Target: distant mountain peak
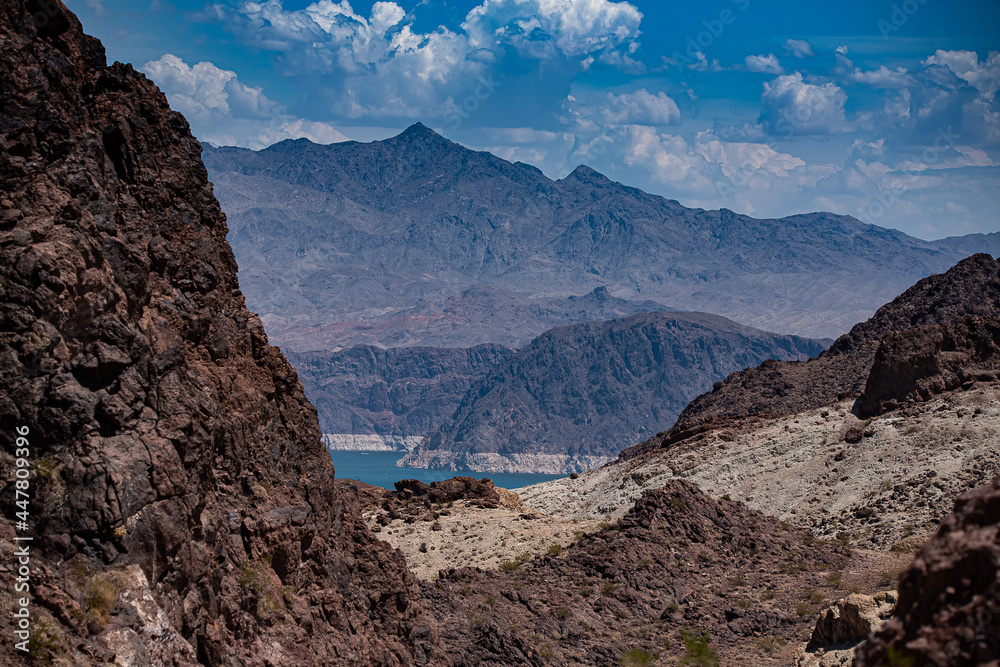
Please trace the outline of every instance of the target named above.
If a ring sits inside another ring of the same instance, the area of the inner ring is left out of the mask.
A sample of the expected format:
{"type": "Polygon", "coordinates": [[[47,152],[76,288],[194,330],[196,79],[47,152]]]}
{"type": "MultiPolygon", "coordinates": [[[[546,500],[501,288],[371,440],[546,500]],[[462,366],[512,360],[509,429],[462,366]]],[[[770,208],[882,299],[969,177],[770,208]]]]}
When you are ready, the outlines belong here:
{"type": "Polygon", "coordinates": [[[396,139],[416,140],[420,141],[429,142],[434,141],[452,143],[444,137],[420,122],[416,122],[410,126],[396,137],[396,139]]]}
{"type": "Polygon", "coordinates": [[[578,165],[564,180],[574,180],[582,183],[595,184],[609,184],[614,182],[601,173],[586,165],[578,165]]]}

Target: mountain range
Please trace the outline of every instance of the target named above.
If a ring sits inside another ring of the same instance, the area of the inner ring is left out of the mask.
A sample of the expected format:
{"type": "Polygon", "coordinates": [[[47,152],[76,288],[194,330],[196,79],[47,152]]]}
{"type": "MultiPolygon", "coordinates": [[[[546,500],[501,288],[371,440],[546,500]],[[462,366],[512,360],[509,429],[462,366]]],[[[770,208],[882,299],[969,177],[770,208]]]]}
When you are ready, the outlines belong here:
{"type": "Polygon", "coordinates": [[[431,485],[400,481],[396,493],[335,479],[315,415],[295,372],[243,301],[225,219],[199,157],[202,148],[156,86],[127,64],[107,65],[104,48],[60,0],[0,2],[0,401],[0,457],[7,471],[0,496],[0,583],[10,612],[0,615],[0,663],[7,665],[389,666],[718,664],[850,664],[832,639],[861,642],[855,664],[998,664],[1000,621],[1000,481],[957,497],[1000,465],[1000,321],[973,297],[992,301],[998,266],[974,256],[949,278],[934,280],[894,305],[898,317],[877,345],[863,395],[779,418],[732,415],[669,443],[661,436],[634,457],[521,494],[496,489],[488,480],[454,479],[431,485]],[[426,581],[410,572],[411,553],[442,564],[426,581]],[[612,516],[558,519],[618,499],[612,516]],[[498,553],[511,554],[499,567],[481,568],[498,553]],[[468,548],[473,531],[486,549],[468,548]]]}
{"type": "MultiPolygon", "coordinates": [[[[301,349],[332,349],[353,344],[464,346],[481,343],[520,344],[550,328],[573,322],[543,314],[515,323],[513,338],[502,320],[487,321],[463,333],[464,341],[439,330],[452,298],[464,295],[452,329],[478,309],[475,302],[492,295],[467,291],[481,287],[513,293],[520,300],[584,295],[602,287],[621,299],[657,302],[679,310],[715,313],[756,328],[819,338],[835,338],[924,276],[943,271],[973,252],[1000,253],[1000,233],[927,242],[840,215],[812,213],[777,219],[757,219],[728,210],[704,211],[616,183],[583,165],[561,180],[551,180],[535,167],[464,148],[418,123],[395,137],[381,141],[317,145],[305,139],[284,141],[259,151],[233,147],[205,148],[204,160],[230,224],[229,238],[240,267],[240,279],[249,303],[279,345],[301,349]]],[[[578,321],[602,319],[598,313],[584,309],[578,321]]]]}
{"type": "Polygon", "coordinates": [[[803,360],[819,353],[825,346],[819,341],[758,331],[718,316],[693,313],[646,313],[622,319],[558,327],[535,339],[470,387],[453,416],[441,422],[401,463],[415,467],[523,472],[573,472],[599,467],[626,446],[670,426],[689,401],[734,370],[754,367],[766,359],[803,360]]]}

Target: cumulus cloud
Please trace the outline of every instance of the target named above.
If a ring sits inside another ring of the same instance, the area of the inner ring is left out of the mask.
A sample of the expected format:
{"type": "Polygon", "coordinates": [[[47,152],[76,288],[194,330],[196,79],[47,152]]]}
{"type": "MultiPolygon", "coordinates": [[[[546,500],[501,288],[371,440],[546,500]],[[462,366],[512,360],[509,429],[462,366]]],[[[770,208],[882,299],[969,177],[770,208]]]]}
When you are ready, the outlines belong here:
{"type": "Polygon", "coordinates": [[[785,53],[794,57],[799,58],[812,57],[814,53],[812,46],[808,41],[799,39],[789,38],[784,44],[785,53]]]}
{"type": "Polygon", "coordinates": [[[748,70],[752,72],[771,74],[784,74],[785,70],[781,65],[777,57],[773,53],[766,56],[762,55],[752,55],[746,57],[745,62],[748,70]]]}
{"type": "Polygon", "coordinates": [[[596,111],[605,122],[616,124],[662,125],[667,124],[675,124],[680,122],[680,111],[675,101],[661,91],[654,95],[645,89],[640,89],[634,92],[618,95],[607,93],[600,108],[596,111]]]}
{"type": "Polygon", "coordinates": [[[320,0],[300,10],[285,9],[282,0],[258,2],[243,2],[235,7],[213,4],[206,15],[219,21],[246,43],[278,52],[287,73],[305,80],[331,111],[349,117],[452,117],[459,113],[461,104],[484,76],[488,77],[503,58],[519,58],[531,61],[570,60],[583,70],[597,61],[633,70],[642,68],[631,56],[637,48],[642,14],[631,4],[606,0],[486,0],[468,13],[458,32],[441,27],[429,32],[417,32],[404,11],[396,2],[375,2],[368,17],[355,11],[349,1],[320,0]]]}
{"type": "Polygon", "coordinates": [[[287,115],[281,105],[267,97],[259,87],[247,86],[239,81],[235,72],[221,69],[209,61],[189,65],[173,54],[166,54],[159,59],[148,62],[140,69],[153,79],[167,96],[172,108],[184,114],[200,139],[219,145],[240,145],[252,148],[260,148],[284,139],[306,137],[321,144],[346,140],[345,136],[328,124],[293,118],[287,115]]]}
{"type": "Polygon", "coordinates": [[[944,67],[985,96],[993,96],[1000,87],[1000,52],[990,52],[986,60],[980,63],[977,53],[972,51],[953,51],[937,50],[934,55],[927,58],[922,63],[925,67],[934,66],[944,67]]]}
{"type": "Polygon", "coordinates": [[[562,54],[573,58],[597,54],[608,62],[623,63],[638,46],[639,26],[643,17],[637,8],[626,2],[612,2],[608,0],[487,0],[470,11],[463,25],[471,44],[475,47],[490,49],[509,44],[526,57],[552,57],[552,51],[538,48],[538,43],[551,43],[562,54]]]}
{"type": "Polygon", "coordinates": [[[805,82],[801,73],[796,72],[765,83],[761,103],[760,123],[772,134],[785,135],[832,134],[848,131],[844,107],[847,97],[843,91],[831,81],[820,85],[805,82]]]}
{"type": "Polygon", "coordinates": [[[856,69],[850,74],[850,78],[854,81],[877,88],[891,89],[894,88],[905,88],[911,86],[916,85],[916,81],[908,72],[905,68],[899,67],[894,70],[891,70],[884,66],[880,66],[878,70],[868,71],[863,71],[856,69]]]}

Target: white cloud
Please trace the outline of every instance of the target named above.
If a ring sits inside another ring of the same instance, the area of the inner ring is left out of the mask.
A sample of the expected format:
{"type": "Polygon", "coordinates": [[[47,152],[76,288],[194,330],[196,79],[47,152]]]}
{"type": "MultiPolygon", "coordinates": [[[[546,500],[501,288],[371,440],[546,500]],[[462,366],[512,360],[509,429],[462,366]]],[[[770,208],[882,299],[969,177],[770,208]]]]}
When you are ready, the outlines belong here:
{"type": "Polygon", "coordinates": [[[105,8],[102,0],[86,0],[86,6],[93,11],[98,14],[104,14],[105,8]]]}
{"type": "Polygon", "coordinates": [[[762,55],[755,55],[747,56],[745,60],[747,68],[750,72],[773,74],[777,75],[785,72],[778,59],[773,53],[766,56],[762,55]]]}
{"type": "Polygon", "coordinates": [[[812,57],[814,53],[812,46],[808,41],[804,40],[789,38],[784,44],[785,53],[798,58],[812,57]]]}
{"type": "Polygon", "coordinates": [[[955,146],[954,149],[959,155],[942,157],[938,150],[928,151],[927,156],[919,161],[908,160],[898,165],[897,170],[902,171],[913,171],[920,172],[930,169],[954,169],[966,167],[994,167],[1000,165],[991,159],[984,150],[967,146],[955,146]]]}
{"type": "Polygon", "coordinates": [[[222,4],[213,5],[208,15],[223,22],[233,33],[254,46],[280,52],[286,70],[305,80],[327,101],[326,108],[348,117],[453,117],[484,76],[488,77],[499,59],[513,57],[537,61],[571,59],[583,70],[597,61],[634,70],[642,68],[631,56],[637,48],[642,14],[631,4],[606,0],[487,0],[470,11],[458,32],[441,27],[429,32],[416,32],[403,9],[394,2],[376,2],[367,18],[356,12],[348,0],[320,0],[300,10],[286,10],[282,0],[246,1],[233,8],[222,4]]]}
{"type": "Polygon", "coordinates": [[[887,89],[896,88],[904,88],[916,85],[916,81],[908,72],[905,68],[899,67],[894,70],[891,70],[884,66],[880,66],[878,70],[868,71],[862,71],[856,68],[850,75],[852,80],[877,88],[883,88],[887,89]]]}
{"type": "Polygon", "coordinates": [[[771,147],[765,144],[745,142],[725,142],[717,140],[710,140],[698,143],[695,150],[710,161],[718,164],[727,177],[742,169],[761,170],[780,177],[785,177],[796,168],[806,166],[806,162],[800,158],[784,153],[777,152],[771,147]]]}
{"type": "Polygon", "coordinates": [[[264,95],[261,88],[240,83],[235,72],[221,69],[210,62],[201,62],[190,66],[173,54],[166,54],[159,59],[147,63],[140,69],[153,79],[167,96],[172,108],[184,114],[200,139],[219,145],[238,145],[254,148],[260,148],[284,139],[306,137],[321,144],[346,140],[345,136],[328,124],[292,118],[286,114],[281,106],[264,95]]]}
{"type": "Polygon", "coordinates": [[[510,44],[524,56],[535,58],[553,56],[551,51],[538,48],[538,43],[551,42],[564,56],[577,57],[599,54],[607,62],[624,62],[638,45],[639,27],[643,16],[636,7],[626,2],[612,2],[608,0],[486,0],[469,12],[463,26],[473,47],[492,49],[504,44],[510,44]]]}
{"type": "Polygon", "coordinates": [[[787,135],[832,134],[848,131],[844,107],[847,98],[845,93],[833,83],[829,82],[819,85],[805,82],[799,71],[765,83],[761,103],[760,121],[772,134],[787,135]]]}
{"type": "Polygon", "coordinates": [[[650,93],[645,89],[640,89],[634,92],[618,95],[608,92],[598,113],[605,122],[613,124],[629,124],[652,125],[674,124],[680,122],[680,111],[675,101],[661,91],[654,95],[650,93]]]}
{"type": "Polygon", "coordinates": [[[926,67],[936,65],[946,68],[986,97],[992,97],[1000,87],[1000,52],[990,52],[986,60],[980,63],[977,53],[972,51],[953,51],[937,50],[934,54],[921,62],[926,67]]]}

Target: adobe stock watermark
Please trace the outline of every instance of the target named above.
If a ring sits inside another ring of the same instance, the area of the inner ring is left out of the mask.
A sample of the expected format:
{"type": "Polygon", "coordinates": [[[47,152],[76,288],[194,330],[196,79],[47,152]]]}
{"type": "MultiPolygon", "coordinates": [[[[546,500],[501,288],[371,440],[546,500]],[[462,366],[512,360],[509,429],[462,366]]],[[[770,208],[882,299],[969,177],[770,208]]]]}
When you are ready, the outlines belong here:
{"type": "Polygon", "coordinates": [[[28,652],[31,633],[30,595],[31,591],[31,564],[30,543],[34,538],[28,534],[30,527],[30,485],[31,467],[29,459],[30,454],[29,427],[20,425],[16,429],[15,448],[15,506],[17,510],[14,514],[16,534],[14,538],[15,545],[13,570],[16,574],[14,590],[14,609],[13,613],[15,648],[20,651],[28,652]]]}
{"type": "Polygon", "coordinates": [[[891,12],[888,19],[879,19],[877,22],[877,27],[884,41],[888,41],[893,33],[898,32],[919,10],[929,0],[904,0],[900,3],[895,3],[891,5],[891,12]]]}
{"type": "Polygon", "coordinates": [[[40,29],[45,27],[54,19],[62,14],[54,0],[36,0],[36,2],[29,4],[29,11],[31,11],[32,20],[36,28],[40,29]],[[34,8],[30,7],[33,3],[34,8]]]}
{"type": "MultiPolygon", "coordinates": [[[[733,9],[727,8],[720,11],[717,17],[701,21],[705,29],[693,35],[687,36],[685,53],[675,51],[670,57],[678,68],[682,70],[686,67],[690,68],[697,65],[703,58],[707,58],[706,52],[723,34],[728,26],[736,22],[738,15],[733,9]]],[[[752,0],[730,0],[740,12],[745,12],[750,6],[752,0]]]]}
{"type": "MultiPolygon", "coordinates": [[[[898,200],[899,195],[904,191],[904,187],[897,186],[881,190],[865,205],[859,206],[858,210],[864,220],[877,220],[883,217],[898,200]]],[[[939,128],[932,146],[926,147],[920,157],[920,162],[925,168],[929,168],[941,160],[941,154],[954,149],[960,136],[952,131],[952,126],[945,128],[939,128]]],[[[909,175],[910,183],[915,183],[917,176],[909,175]]]]}
{"type": "Polygon", "coordinates": [[[478,77],[478,82],[470,94],[463,99],[460,104],[456,104],[455,108],[445,113],[444,120],[450,124],[453,131],[460,128],[465,120],[481,108],[482,104],[491,98],[502,83],[493,79],[492,75],[478,77]]]}

